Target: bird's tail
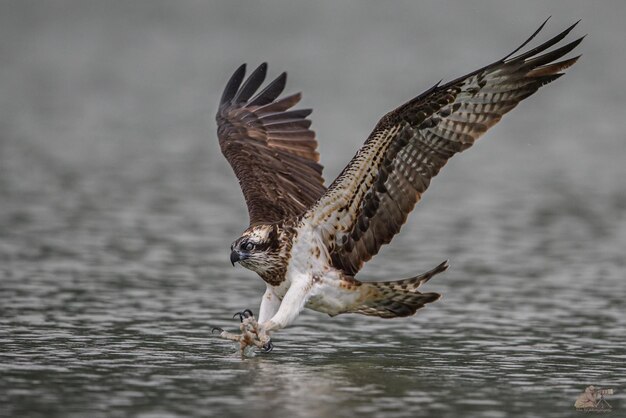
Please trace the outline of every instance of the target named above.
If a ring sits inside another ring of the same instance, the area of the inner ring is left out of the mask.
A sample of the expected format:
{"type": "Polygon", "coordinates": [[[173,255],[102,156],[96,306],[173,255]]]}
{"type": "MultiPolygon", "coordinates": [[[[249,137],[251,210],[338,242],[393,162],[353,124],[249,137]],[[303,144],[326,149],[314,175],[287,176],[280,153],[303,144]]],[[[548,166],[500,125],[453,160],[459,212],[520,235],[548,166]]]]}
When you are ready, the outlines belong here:
{"type": "Polygon", "coordinates": [[[351,313],[357,313],[370,316],[376,316],[384,318],[403,317],[412,315],[426,304],[433,302],[439,299],[441,295],[437,293],[422,293],[417,290],[419,286],[426,282],[435,275],[445,271],[449,266],[447,260],[428,272],[417,276],[401,280],[381,282],[363,282],[361,286],[363,294],[365,295],[363,302],[348,311],[351,313]]]}

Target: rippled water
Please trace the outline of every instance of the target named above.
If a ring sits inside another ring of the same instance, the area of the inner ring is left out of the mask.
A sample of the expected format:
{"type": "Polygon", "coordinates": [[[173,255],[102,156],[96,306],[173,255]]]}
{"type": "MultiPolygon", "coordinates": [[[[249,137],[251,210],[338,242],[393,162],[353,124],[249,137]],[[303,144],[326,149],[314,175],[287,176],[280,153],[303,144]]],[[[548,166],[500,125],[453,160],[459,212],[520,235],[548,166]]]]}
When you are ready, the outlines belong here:
{"type": "Polygon", "coordinates": [[[625,92],[622,88],[625,59],[624,2],[596,5],[562,1],[549,8],[538,2],[526,7],[494,3],[415,6],[410,2],[359,7],[361,3],[296,7],[274,2],[240,8],[230,3],[86,3],[4,3],[1,15],[0,152],[0,416],[299,416],[303,417],[528,416],[572,416],[574,399],[589,384],[615,388],[613,417],[623,413],[626,388],[626,183],[625,92]],[[453,160],[435,181],[400,235],[362,273],[362,279],[397,278],[426,270],[449,258],[453,268],[427,284],[445,297],[414,317],[392,321],[347,315],[334,318],[308,311],[275,338],[275,352],[242,360],[232,344],[210,337],[211,326],[237,327],[231,315],[242,308],[257,310],[264,285],[252,272],[229,266],[228,246],[245,226],[246,213],[238,186],[216,147],[212,115],[223,84],[239,62],[269,60],[271,71],[290,70],[289,92],[302,88],[313,115],[329,180],[340,170],[381,114],[444,76],[450,78],[507,52],[549,14],[555,15],[548,32],[553,33],[575,19],[584,18],[579,34],[590,33],[581,48],[585,55],[567,76],[524,104],[469,152],[453,160]],[[471,27],[475,21],[485,22],[481,31],[471,27]]]}

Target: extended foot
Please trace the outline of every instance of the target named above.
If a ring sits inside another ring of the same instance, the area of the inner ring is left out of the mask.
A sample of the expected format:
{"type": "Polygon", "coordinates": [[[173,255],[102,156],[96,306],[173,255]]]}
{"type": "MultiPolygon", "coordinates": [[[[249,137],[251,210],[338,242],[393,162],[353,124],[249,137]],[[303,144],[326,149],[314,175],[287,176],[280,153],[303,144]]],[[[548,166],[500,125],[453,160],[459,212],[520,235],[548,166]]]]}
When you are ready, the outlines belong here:
{"type": "Polygon", "coordinates": [[[273,345],[267,335],[263,330],[261,324],[259,324],[250,309],[246,309],[242,311],[234,314],[233,318],[239,317],[241,323],[240,328],[241,334],[230,333],[225,331],[221,328],[216,327],[212,329],[212,333],[218,332],[220,338],[238,342],[240,343],[240,349],[243,356],[246,347],[254,346],[260,349],[260,351],[266,353],[272,351],[273,345]]]}
{"type": "Polygon", "coordinates": [[[274,347],[270,339],[268,342],[263,345],[261,351],[264,353],[268,353],[272,351],[274,347]]]}
{"type": "Polygon", "coordinates": [[[243,322],[245,318],[253,318],[254,316],[253,312],[249,309],[245,309],[244,311],[238,312],[233,315],[233,318],[239,317],[240,321],[243,322]]]}

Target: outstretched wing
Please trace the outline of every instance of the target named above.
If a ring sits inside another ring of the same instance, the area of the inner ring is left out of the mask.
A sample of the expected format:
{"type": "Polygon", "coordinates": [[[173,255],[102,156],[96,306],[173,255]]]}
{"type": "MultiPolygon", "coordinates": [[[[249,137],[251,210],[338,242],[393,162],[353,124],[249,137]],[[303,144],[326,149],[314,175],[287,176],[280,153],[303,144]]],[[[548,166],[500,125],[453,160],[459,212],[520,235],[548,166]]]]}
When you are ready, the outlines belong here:
{"type": "Polygon", "coordinates": [[[333,265],[352,276],[399,231],[407,216],[426,189],[432,179],[453,155],[468,148],[484,133],[522,100],[535,92],[542,86],[560,77],[563,70],[575,63],[578,57],[555,62],[571,51],[581,42],[581,38],[550,52],[544,52],[560,41],[573,29],[574,25],[538,47],[514,57],[509,58],[526,45],[544,27],[545,23],[520,47],[503,59],[442,86],[437,85],[383,117],[364,145],[316,204],[305,214],[305,218],[319,229],[328,248],[333,265]]]}
{"type": "Polygon", "coordinates": [[[315,133],[309,129],[312,122],[306,118],[312,113],[311,109],[288,110],[300,101],[301,97],[299,93],[277,99],[285,87],[286,73],[282,74],[252,98],[265,79],[267,64],[263,63],[242,83],[245,73],[245,64],[237,69],[225,88],[216,117],[221,150],[233,169],[240,183],[248,207],[250,225],[275,222],[290,216],[300,215],[316,201],[326,190],[322,176],[322,167],[319,163],[315,133]]]}

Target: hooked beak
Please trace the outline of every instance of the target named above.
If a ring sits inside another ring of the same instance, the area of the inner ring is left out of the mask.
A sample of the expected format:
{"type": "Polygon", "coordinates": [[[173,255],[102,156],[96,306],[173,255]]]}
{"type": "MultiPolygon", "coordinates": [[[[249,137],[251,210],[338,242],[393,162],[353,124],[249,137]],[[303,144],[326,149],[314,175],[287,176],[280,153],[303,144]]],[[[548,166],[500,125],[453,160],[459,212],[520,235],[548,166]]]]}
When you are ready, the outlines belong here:
{"type": "Polygon", "coordinates": [[[233,250],[230,255],[230,260],[232,265],[234,266],[235,262],[236,262],[240,261],[240,257],[239,253],[235,250],[233,250]]]}

